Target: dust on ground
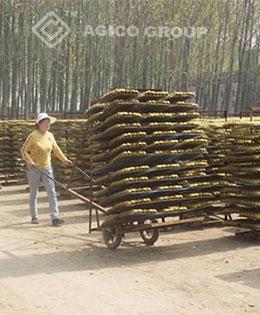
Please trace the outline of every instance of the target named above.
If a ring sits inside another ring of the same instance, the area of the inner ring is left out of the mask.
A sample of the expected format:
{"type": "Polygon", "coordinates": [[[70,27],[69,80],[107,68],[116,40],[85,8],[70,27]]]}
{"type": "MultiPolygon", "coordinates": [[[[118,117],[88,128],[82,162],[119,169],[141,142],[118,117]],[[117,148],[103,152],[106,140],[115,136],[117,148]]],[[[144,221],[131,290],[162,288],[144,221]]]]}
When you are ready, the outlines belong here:
{"type": "Polygon", "coordinates": [[[39,192],[40,225],[30,224],[26,186],[3,187],[0,191],[0,207],[1,211],[0,222],[0,315],[13,314],[31,315],[44,314],[107,314],[111,315],[172,314],[260,314],[260,258],[259,240],[238,239],[234,237],[234,228],[214,228],[198,230],[186,229],[160,233],[159,239],[154,246],[149,247],[142,244],[139,234],[127,234],[119,248],[113,252],[105,247],[100,231],[88,235],[88,211],[85,205],[74,199],[60,198],[59,203],[61,211],[66,222],[62,227],[57,228],[50,225],[48,204],[45,192],[39,192]]]}

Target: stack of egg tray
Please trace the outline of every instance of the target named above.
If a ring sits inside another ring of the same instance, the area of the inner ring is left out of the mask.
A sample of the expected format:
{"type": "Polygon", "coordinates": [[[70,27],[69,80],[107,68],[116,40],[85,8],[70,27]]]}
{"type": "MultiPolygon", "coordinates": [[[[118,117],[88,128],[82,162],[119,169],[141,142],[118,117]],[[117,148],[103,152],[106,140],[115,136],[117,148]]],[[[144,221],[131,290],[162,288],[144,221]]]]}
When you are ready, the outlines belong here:
{"type": "Polygon", "coordinates": [[[160,215],[170,216],[174,213],[190,210],[199,213],[213,206],[218,198],[215,193],[223,184],[223,178],[216,175],[207,175],[207,150],[208,140],[196,119],[199,117],[197,104],[187,102],[187,99],[194,97],[194,93],[184,92],[171,93],[150,91],[141,93],[137,90],[125,90],[121,89],[112,91],[103,97],[98,104],[94,105],[86,112],[89,126],[90,141],[88,149],[91,153],[92,169],[96,182],[103,187],[94,194],[95,201],[108,209],[104,224],[111,224],[119,221],[130,220],[142,220],[160,215]]]}
{"type": "MultiPolygon", "coordinates": [[[[26,175],[26,167],[20,152],[22,145],[30,133],[35,130],[35,126],[34,121],[16,120],[0,121],[0,146],[1,150],[0,165],[0,179],[2,183],[11,183],[15,184],[27,182],[26,175]]],[[[80,120],[57,120],[56,123],[52,125],[50,131],[54,134],[56,141],[63,151],[75,164],[84,169],[85,169],[85,159],[82,155],[82,150],[85,146],[86,138],[86,120],[80,120]]],[[[66,167],[52,155],[53,165],[55,178],[64,184],[71,186],[80,186],[85,184],[88,180],[72,167],[66,167]]],[[[58,185],[56,189],[60,189],[58,185]]]]}
{"type": "MultiPolygon", "coordinates": [[[[74,162],[74,164],[83,169],[86,169],[86,165],[84,157],[82,155],[82,150],[85,146],[86,132],[86,119],[81,119],[73,120],[72,118],[67,120],[57,120],[55,124],[52,125],[50,130],[55,137],[57,143],[60,147],[67,158],[68,158],[74,162]]],[[[69,187],[76,187],[84,185],[88,180],[80,173],[72,167],[65,167],[53,154],[53,166],[55,174],[56,179],[69,187]]]]}
{"type": "Polygon", "coordinates": [[[229,214],[235,211],[231,204],[231,208],[228,207],[228,203],[225,202],[225,194],[226,188],[231,186],[229,175],[226,168],[226,158],[229,154],[229,149],[227,145],[227,133],[225,121],[224,119],[200,119],[199,123],[201,127],[204,131],[208,139],[208,143],[207,152],[208,150],[207,159],[208,166],[205,172],[209,175],[219,177],[221,185],[219,185],[215,192],[215,194],[218,198],[214,206],[216,211],[217,208],[219,213],[229,214]]]}
{"type": "Polygon", "coordinates": [[[2,124],[1,131],[2,129],[1,146],[2,159],[1,164],[1,173],[2,175],[1,180],[7,182],[15,184],[20,184],[26,182],[26,178],[24,170],[24,162],[21,156],[20,152],[21,146],[29,130],[31,130],[33,124],[30,122],[19,120],[11,120],[7,121],[2,121],[2,124]]]}
{"type": "Polygon", "coordinates": [[[252,222],[260,222],[260,122],[258,121],[251,122],[248,120],[234,120],[226,123],[227,136],[227,143],[228,153],[225,158],[226,164],[226,171],[232,187],[226,189],[226,203],[238,212],[243,217],[252,222]]]}
{"type": "Polygon", "coordinates": [[[0,158],[0,186],[1,188],[1,183],[5,180],[5,176],[4,161],[5,161],[3,152],[4,152],[6,136],[5,138],[5,121],[0,121],[0,153],[1,151],[0,158]]]}

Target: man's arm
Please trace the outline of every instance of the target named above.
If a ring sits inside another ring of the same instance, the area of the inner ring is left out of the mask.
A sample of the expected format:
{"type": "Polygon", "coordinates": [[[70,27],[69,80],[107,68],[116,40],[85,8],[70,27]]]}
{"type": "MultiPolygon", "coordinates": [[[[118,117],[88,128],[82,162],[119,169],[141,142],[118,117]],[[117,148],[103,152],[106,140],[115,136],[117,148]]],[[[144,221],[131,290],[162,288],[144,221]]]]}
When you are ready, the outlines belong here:
{"type": "Polygon", "coordinates": [[[53,135],[51,135],[52,137],[52,146],[54,155],[62,162],[65,164],[69,164],[69,165],[73,163],[64,155],[64,154],[61,149],[58,145],[53,135]]]}
{"type": "Polygon", "coordinates": [[[30,134],[27,138],[22,147],[20,153],[21,151],[21,154],[24,160],[26,161],[27,165],[32,166],[30,165],[35,165],[35,164],[30,155],[30,149],[32,142],[33,138],[32,140],[32,134],[30,134]]]}

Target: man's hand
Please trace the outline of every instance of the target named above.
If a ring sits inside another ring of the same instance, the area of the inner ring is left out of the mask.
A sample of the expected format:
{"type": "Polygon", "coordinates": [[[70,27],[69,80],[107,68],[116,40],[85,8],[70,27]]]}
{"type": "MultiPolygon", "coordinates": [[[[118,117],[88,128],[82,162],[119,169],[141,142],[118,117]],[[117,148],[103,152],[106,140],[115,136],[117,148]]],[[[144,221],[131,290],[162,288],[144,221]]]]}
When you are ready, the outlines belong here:
{"type": "Polygon", "coordinates": [[[35,166],[37,165],[33,162],[35,161],[27,161],[27,167],[29,168],[35,166]]]}
{"type": "Polygon", "coordinates": [[[74,163],[70,160],[68,159],[64,162],[66,166],[72,166],[73,164],[74,163]]]}

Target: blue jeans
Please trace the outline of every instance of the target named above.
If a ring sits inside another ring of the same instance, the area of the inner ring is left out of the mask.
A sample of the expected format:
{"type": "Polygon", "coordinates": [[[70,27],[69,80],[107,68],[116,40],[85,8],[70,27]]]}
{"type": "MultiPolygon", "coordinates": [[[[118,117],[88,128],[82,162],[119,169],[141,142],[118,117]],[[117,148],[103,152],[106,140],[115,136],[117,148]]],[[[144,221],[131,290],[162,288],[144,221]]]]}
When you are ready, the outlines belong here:
{"type": "MultiPolygon", "coordinates": [[[[29,184],[30,192],[30,200],[29,200],[31,215],[32,218],[38,218],[37,199],[38,188],[41,181],[42,181],[45,187],[48,196],[49,202],[51,219],[53,220],[59,218],[60,215],[59,212],[56,194],[54,182],[49,178],[48,177],[43,175],[38,169],[34,167],[30,167],[27,171],[27,176],[29,184]]],[[[49,176],[53,178],[53,172],[52,167],[48,167],[50,168],[40,169],[49,176]]]]}

